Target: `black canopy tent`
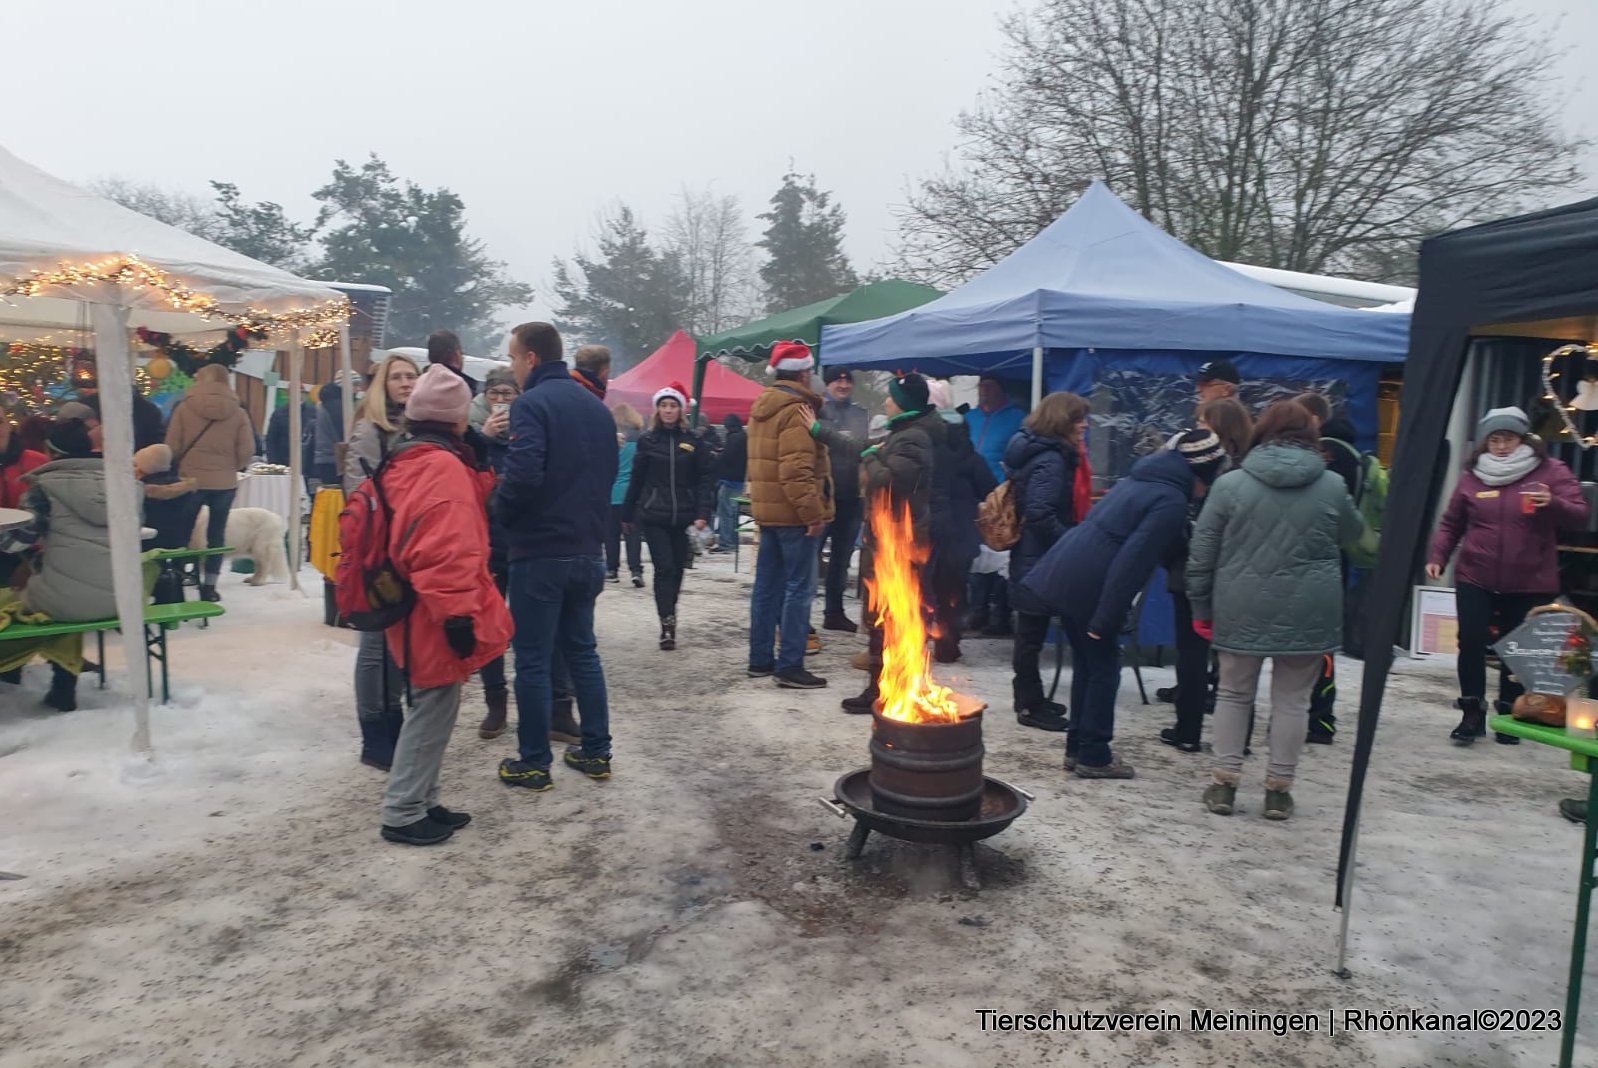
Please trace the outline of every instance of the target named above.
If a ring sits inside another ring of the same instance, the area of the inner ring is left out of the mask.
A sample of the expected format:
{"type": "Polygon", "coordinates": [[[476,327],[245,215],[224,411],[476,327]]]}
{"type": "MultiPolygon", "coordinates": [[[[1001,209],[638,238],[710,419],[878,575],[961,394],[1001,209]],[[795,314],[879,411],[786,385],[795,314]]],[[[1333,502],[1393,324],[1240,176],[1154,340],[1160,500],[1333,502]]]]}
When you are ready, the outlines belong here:
{"type": "MultiPolygon", "coordinates": [[[[1398,432],[1380,554],[1365,622],[1370,635],[1397,635],[1412,583],[1423,562],[1429,521],[1439,488],[1439,457],[1445,453],[1445,435],[1473,337],[1547,338],[1549,350],[1565,342],[1598,339],[1598,198],[1448,233],[1422,243],[1419,260],[1419,287],[1412,319],[1398,432]]],[[[1346,944],[1348,894],[1352,884],[1362,793],[1393,653],[1392,642],[1372,640],[1367,647],[1358,727],[1340,849],[1336,903],[1344,909],[1344,939],[1346,944]]]]}

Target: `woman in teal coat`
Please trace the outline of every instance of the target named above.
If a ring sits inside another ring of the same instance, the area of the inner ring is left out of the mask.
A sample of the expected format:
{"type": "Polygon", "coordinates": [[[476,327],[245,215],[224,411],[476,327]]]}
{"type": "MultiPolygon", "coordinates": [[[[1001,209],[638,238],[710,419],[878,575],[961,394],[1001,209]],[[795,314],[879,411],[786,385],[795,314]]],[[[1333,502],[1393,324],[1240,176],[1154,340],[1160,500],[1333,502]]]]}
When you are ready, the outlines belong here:
{"type": "Polygon", "coordinates": [[[1195,631],[1212,642],[1220,662],[1220,676],[1213,730],[1214,780],[1203,796],[1210,811],[1227,816],[1233,811],[1260,673],[1266,659],[1273,661],[1265,817],[1279,820],[1289,818],[1294,807],[1290,791],[1306,735],[1311,691],[1321,672],[1321,657],[1340,648],[1342,627],[1341,547],[1356,540],[1365,528],[1340,476],[1328,471],[1318,450],[1319,435],[1311,415],[1295,401],[1279,401],[1266,410],[1255,427],[1251,448],[1240,468],[1217,479],[1194,530],[1187,565],[1188,596],[1192,603],[1195,631]]]}

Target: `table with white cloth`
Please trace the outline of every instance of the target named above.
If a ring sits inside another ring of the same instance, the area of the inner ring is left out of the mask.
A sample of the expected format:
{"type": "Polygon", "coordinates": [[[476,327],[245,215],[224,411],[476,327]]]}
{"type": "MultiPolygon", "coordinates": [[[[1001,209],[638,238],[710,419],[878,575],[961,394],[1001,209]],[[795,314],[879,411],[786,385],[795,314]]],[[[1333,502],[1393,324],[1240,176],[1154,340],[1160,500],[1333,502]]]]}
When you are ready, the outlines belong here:
{"type": "MultiPolygon", "coordinates": [[[[290,521],[296,482],[291,474],[240,473],[233,508],[261,508],[269,510],[282,517],[286,524],[290,521]]],[[[308,509],[302,496],[302,515],[308,514],[308,509]]]]}
{"type": "Polygon", "coordinates": [[[35,515],[30,511],[25,509],[5,507],[0,509],[0,529],[24,525],[32,521],[35,515]]]}

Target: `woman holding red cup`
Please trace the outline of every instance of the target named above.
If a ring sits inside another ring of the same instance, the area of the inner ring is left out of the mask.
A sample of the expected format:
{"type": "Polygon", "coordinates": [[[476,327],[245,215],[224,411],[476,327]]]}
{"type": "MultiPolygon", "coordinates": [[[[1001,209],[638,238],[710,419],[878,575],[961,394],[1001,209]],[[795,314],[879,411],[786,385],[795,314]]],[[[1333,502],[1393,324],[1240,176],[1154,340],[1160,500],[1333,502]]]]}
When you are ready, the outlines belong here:
{"type": "MultiPolygon", "coordinates": [[[[1458,671],[1462,720],[1449,736],[1458,745],[1469,745],[1486,733],[1486,654],[1493,626],[1500,637],[1518,626],[1532,608],[1558,596],[1557,531],[1583,527],[1589,511],[1578,481],[1563,463],[1548,456],[1543,442],[1531,434],[1528,420],[1522,409],[1511,407],[1490,410],[1477,425],[1477,447],[1443,514],[1429,550],[1426,576],[1436,582],[1455,553],[1455,587],[1458,624],[1458,671]]],[[[1507,715],[1523,688],[1500,666],[1498,713],[1507,715]]],[[[1504,744],[1518,744],[1517,738],[1499,733],[1495,739],[1504,744]]]]}

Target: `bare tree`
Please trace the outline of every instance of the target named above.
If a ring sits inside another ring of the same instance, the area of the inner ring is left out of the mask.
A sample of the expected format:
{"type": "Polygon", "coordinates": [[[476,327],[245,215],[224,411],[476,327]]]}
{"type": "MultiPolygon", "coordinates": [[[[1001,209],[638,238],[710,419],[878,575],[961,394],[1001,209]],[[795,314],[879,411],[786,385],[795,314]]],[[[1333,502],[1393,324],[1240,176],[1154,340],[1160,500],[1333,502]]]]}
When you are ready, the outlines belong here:
{"type": "Polygon", "coordinates": [[[214,202],[209,198],[116,176],[97,178],[87,184],[90,191],[159,221],[210,240],[216,240],[225,227],[214,202]]]}
{"type": "Polygon", "coordinates": [[[663,233],[666,250],[675,254],[689,280],[690,300],[685,329],[699,337],[721,332],[752,318],[758,303],[751,246],[747,239],[743,214],[736,195],[717,196],[711,189],[695,190],[684,187],[680,191],[677,205],[666,220],[663,233]]]}
{"type": "Polygon", "coordinates": [[[1213,257],[1310,272],[1345,272],[1397,281],[1412,271],[1414,244],[1428,234],[1524,209],[1581,177],[1570,161],[1583,144],[1560,129],[1546,75],[1550,44],[1528,21],[1501,14],[1492,0],[1044,0],[1038,9],[1005,20],[1008,49],[997,87],[957,120],[961,162],[913,190],[900,222],[902,267],[934,283],[956,283],[1008,253],[1062,213],[1091,179],[1101,178],[1156,224],[1213,257]]]}

